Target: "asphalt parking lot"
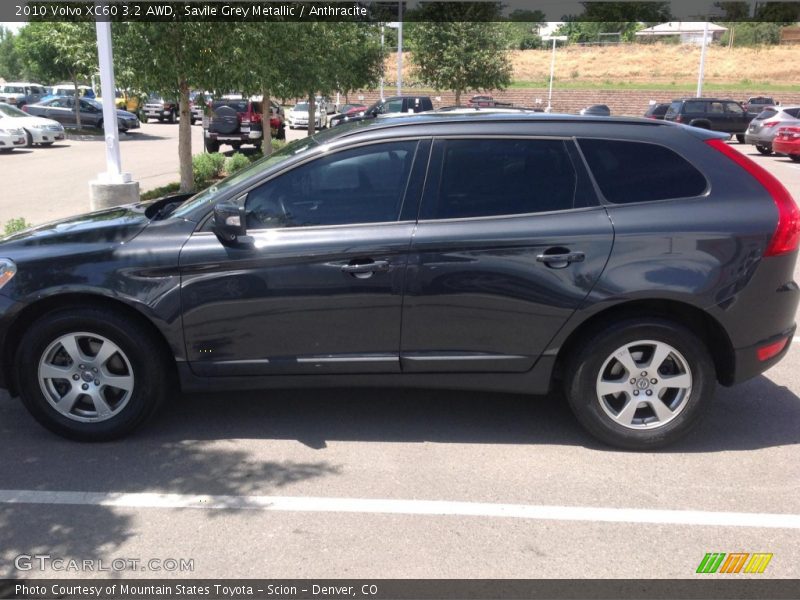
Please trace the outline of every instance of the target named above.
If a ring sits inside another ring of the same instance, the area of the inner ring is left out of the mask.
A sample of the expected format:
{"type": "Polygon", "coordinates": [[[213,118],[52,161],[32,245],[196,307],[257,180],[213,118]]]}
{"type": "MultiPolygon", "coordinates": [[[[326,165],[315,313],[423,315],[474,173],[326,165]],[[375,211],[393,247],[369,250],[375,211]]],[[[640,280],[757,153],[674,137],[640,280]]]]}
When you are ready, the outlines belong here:
{"type": "MultiPolygon", "coordinates": [[[[624,453],[602,446],[582,431],[559,396],[536,398],[501,394],[389,389],[273,391],[177,397],[156,420],[125,441],[91,445],[65,441],[40,428],[17,401],[0,394],[0,429],[4,453],[0,465],[0,577],[86,576],[93,573],[47,569],[17,570],[14,558],[22,554],[76,559],[193,560],[193,570],[101,572],[101,576],[253,577],[612,578],[691,578],[706,552],[768,552],[774,555],[764,576],[800,578],[800,344],[796,342],[786,359],[765,374],[735,388],[719,388],[706,417],[689,438],[661,452],[624,453]]],[[[16,169],[44,172],[66,191],[79,177],[66,160],[44,162],[48,152],[78,156],[90,142],[68,142],[78,152],[55,148],[3,158],[19,166],[4,175],[6,193],[0,204],[0,219],[18,216],[16,194],[27,195],[20,208],[43,192],[29,192],[16,181],[16,169]]],[[[752,147],[735,145],[777,175],[800,200],[800,167],[783,158],[757,156],[752,147]]],[[[167,150],[151,151],[150,162],[137,170],[154,181],[172,169],[167,150]]],[[[138,141],[123,143],[123,164],[135,172],[140,150],[128,152],[138,141]]],[[[174,126],[145,125],[140,135],[160,136],[174,126]]],[[[96,163],[81,157],[82,169],[102,170],[102,146],[96,163]]],[[[56,200],[55,212],[73,206],[56,200]]]]}

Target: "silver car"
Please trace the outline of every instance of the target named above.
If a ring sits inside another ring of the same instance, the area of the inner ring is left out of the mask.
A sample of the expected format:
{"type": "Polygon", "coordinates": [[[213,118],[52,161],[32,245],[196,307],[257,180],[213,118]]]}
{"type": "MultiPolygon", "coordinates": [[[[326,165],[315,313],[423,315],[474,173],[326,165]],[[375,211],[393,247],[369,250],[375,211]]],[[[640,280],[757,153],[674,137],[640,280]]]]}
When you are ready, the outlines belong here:
{"type": "Polygon", "coordinates": [[[772,143],[780,128],[784,126],[800,126],[800,106],[771,106],[763,110],[751,121],[745,134],[745,142],[754,145],[761,154],[768,155],[773,152],[772,143]]]}

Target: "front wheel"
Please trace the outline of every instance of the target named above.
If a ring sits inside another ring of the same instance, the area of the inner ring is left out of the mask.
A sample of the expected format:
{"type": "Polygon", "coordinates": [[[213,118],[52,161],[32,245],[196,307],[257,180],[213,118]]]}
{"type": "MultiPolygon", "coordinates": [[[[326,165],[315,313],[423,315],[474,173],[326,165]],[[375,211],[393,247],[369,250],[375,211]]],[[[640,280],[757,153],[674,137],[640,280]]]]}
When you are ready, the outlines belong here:
{"type": "Polygon", "coordinates": [[[136,428],[162,404],[169,390],[170,374],[167,369],[168,360],[158,341],[137,322],[114,311],[98,308],[80,308],[52,313],[35,322],[24,336],[17,355],[16,370],[21,397],[26,407],[40,424],[61,436],[84,441],[100,441],[121,437],[136,428]]]}
{"type": "Polygon", "coordinates": [[[745,135],[743,134],[736,134],[735,137],[738,143],[741,144],[745,144],[745,135]]]}
{"type": "Polygon", "coordinates": [[[31,148],[32,148],[34,144],[32,135],[29,131],[25,130],[26,140],[26,147],[31,148]]]}
{"type": "Polygon", "coordinates": [[[800,162],[800,154],[790,154],[789,157],[793,162],[800,162]]]}
{"type": "Polygon", "coordinates": [[[652,318],[623,321],[597,333],[582,342],[566,366],[565,390],[571,409],[584,427],[597,438],[610,445],[633,450],[646,450],[668,445],[686,434],[696,423],[714,391],[715,372],[713,363],[703,342],[687,328],[667,320],[652,318]]]}
{"type": "Polygon", "coordinates": [[[759,153],[763,155],[767,155],[767,156],[772,154],[772,150],[770,147],[763,145],[755,145],[756,149],[759,153]]]}

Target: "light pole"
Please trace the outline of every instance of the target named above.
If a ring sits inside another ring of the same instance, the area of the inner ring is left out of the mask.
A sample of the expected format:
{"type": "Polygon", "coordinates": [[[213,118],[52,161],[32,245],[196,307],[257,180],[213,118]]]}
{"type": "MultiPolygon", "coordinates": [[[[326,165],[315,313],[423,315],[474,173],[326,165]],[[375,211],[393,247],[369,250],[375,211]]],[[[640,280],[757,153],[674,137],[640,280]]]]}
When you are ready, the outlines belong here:
{"type": "Polygon", "coordinates": [[[552,95],[554,78],[554,74],[556,51],[556,45],[557,41],[566,41],[568,36],[544,36],[542,40],[552,40],[552,50],[549,85],[548,102],[546,110],[548,113],[552,111],[552,95]]]}
{"type": "MultiPolygon", "coordinates": [[[[380,100],[383,101],[384,99],[384,70],[385,66],[382,62],[381,72],[380,85],[380,100]]],[[[385,30],[384,23],[381,23],[381,56],[383,60],[384,52],[385,35],[384,30],[385,30]]]]}
{"type": "Polygon", "coordinates": [[[702,95],[706,54],[708,40],[709,24],[706,20],[704,24],[701,54],[696,95],[699,99],[702,95]]]}
{"type": "Polygon", "coordinates": [[[397,95],[400,96],[402,91],[402,72],[403,50],[403,0],[398,1],[398,44],[397,67],[397,95]]]}

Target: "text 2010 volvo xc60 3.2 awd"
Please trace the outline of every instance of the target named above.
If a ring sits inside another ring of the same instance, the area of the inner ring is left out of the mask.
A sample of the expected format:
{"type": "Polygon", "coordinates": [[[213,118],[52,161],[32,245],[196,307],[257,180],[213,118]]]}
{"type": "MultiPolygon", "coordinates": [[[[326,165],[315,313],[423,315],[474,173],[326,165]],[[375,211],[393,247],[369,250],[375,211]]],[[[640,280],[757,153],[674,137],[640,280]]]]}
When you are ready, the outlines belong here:
{"type": "Polygon", "coordinates": [[[537,396],[561,388],[578,420],[600,440],[626,448],[651,448],[676,440],[696,422],[720,383],[729,386],[761,373],[785,356],[792,339],[799,291],[793,277],[800,228],[800,214],[792,198],[775,178],[708,131],[649,120],[543,115],[441,115],[409,116],[346,126],[294,143],[199,194],[109,210],[44,225],[1,242],[0,330],[3,385],[21,398],[36,419],[51,430],[72,438],[98,440],[124,435],[145,420],[180,386],[184,391],[299,386],[397,385],[509,391],[537,396]]]}

